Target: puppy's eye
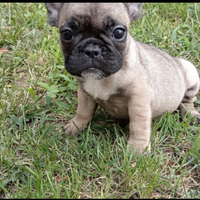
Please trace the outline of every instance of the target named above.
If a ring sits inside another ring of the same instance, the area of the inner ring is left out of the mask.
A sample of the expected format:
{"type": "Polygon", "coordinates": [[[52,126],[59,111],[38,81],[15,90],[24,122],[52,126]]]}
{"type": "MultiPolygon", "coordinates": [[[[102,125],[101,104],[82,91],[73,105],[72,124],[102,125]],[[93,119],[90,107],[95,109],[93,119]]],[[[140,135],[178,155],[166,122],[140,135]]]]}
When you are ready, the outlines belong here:
{"type": "Polygon", "coordinates": [[[66,41],[68,41],[72,39],[73,37],[73,32],[72,31],[68,29],[69,30],[65,30],[61,32],[62,38],[66,41]]]}
{"type": "Polygon", "coordinates": [[[113,33],[113,37],[118,40],[120,41],[124,39],[126,35],[126,30],[124,28],[120,27],[118,28],[116,28],[113,33]]]}

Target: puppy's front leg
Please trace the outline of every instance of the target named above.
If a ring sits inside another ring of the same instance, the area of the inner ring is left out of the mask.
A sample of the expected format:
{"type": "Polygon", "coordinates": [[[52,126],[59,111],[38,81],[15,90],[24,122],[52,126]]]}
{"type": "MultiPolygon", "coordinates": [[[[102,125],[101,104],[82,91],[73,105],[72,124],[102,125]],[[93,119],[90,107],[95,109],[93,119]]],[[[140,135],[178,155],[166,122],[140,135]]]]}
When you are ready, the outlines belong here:
{"type": "Polygon", "coordinates": [[[85,128],[86,128],[94,113],[97,107],[97,103],[93,100],[93,98],[83,91],[80,85],[78,87],[78,106],[77,108],[75,117],[68,122],[64,129],[68,135],[77,135],[79,134],[78,130],[82,131],[84,127],[85,128]],[[79,128],[77,129],[76,126],[78,127],[79,128]],[[75,127],[74,122],[76,125],[75,127]]]}
{"type": "Polygon", "coordinates": [[[148,153],[150,153],[150,143],[151,127],[151,123],[152,119],[151,118],[151,107],[150,103],[147,98],[147,97],[139,97],[133,98],[135,97],[131,98],[128,106],[130,122],[129,125],[129,129],[130,133],[128,143],[132,148],[138,152],[136,153],[143,153],[143,152],[147,146],[148,148],[148,153]]]}

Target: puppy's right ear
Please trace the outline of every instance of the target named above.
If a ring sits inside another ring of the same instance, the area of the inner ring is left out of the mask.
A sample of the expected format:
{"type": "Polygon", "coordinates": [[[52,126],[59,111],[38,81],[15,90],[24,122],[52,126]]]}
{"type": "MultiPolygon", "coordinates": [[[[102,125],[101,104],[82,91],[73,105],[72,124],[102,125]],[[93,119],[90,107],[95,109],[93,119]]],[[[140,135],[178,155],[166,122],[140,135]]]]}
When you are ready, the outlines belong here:
{"type": "Polygon", "coordinates": [[[48,20],[50,25],[53,26],[58,27],[59,17],[59,15],[64,3],[45,3],[45,6],[47,10],[48,16],[48,20]]]}

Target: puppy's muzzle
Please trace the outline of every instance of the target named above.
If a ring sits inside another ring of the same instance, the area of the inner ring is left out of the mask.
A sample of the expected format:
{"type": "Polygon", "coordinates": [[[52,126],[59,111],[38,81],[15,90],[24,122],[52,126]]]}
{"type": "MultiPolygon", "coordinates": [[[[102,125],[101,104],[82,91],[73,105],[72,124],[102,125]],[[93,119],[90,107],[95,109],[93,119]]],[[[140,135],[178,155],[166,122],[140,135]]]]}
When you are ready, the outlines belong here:
{"type": "Polygon", "coordinates": [[[102,54],[101,56],[102,51],[101,47],[97,44],[93,43],[89,43],[83,50],[83,54],[87,57],[88,60],[91,60],[92,65],[90,66],[86,69],[81,72],[81,76],[85,78],[89,78],[98,79],[98,80],[102,79],[105,75],[102,70],[98,69],[94,64],[94,62],[99,60],[100,61],[102,54]]]}
{"type": "Polygon", "coordinates": [[[102,51],[100,47],[98,46],[100,45],[94,44],[89,44],[84,50],[84,54],[90,58],[93,59],[94,58],[98,58],[96,59],[100,58],[101,54],[101,50],[102,51]]]}
{"type": "Polygon", "coordinates": [[[82,77],[87,78],[101,79],[110,75],[114,73],[120,69],[122,65],[122,58],[116,50],[113,45],[111,45],[107,43],[102,40],[95,38],[88,38],[79,42],[74,48],[69,58],[65,60],[65,66],[68,72],[74,75],[82,77]]]}

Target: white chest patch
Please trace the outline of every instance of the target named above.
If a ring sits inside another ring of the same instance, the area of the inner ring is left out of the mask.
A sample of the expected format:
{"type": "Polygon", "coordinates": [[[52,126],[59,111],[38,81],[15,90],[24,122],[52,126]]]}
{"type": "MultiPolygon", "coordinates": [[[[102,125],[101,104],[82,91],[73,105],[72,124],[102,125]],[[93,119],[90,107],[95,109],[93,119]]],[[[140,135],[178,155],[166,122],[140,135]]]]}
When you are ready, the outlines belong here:
{"type": "Polygon", "coordinates": [[[108,80],[102,79],[103,80],[90,79],[86,79],[85,83],[83,85],[84,90],[95,99],[97,99],[97,98],[105,101],[109,99],[110,96],[116,93],[117,93],[116,87],[112,80],[113,79],[108,80]]]}

